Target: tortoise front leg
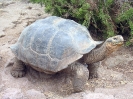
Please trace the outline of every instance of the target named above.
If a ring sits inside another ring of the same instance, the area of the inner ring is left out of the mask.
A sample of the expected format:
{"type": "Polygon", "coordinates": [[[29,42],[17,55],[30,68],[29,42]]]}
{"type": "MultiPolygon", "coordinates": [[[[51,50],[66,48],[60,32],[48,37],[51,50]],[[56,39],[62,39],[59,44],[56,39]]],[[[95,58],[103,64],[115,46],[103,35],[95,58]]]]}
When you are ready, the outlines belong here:
{"type": "Polygon", "coordinates": [[[97,73],[99,65],[99,61],[98,63],[88,64],[89,75],[89,79],[96,78],[98,78],[98,73],[97,73]]]}
{"type": "Polygon", "coordinates": [[[14,64],[10,72],[12,76],[17,78],[22,77],[26,74],[26,68],[23,62],[19,60],[15,57],[14,62],[14,64]]]}
{"type": "Polygon", "coordinates": [[[85,89],[85,85],[87,82],[89,76],[89,72],[87,68],[88,67],[80,63],[76,62],[72,64],[68,67],[69,71],[68,69],[69,73],[71,72],[73,79],[72,77],[72,81],[74,92],[79,92],[84,90],[85,89]]]}

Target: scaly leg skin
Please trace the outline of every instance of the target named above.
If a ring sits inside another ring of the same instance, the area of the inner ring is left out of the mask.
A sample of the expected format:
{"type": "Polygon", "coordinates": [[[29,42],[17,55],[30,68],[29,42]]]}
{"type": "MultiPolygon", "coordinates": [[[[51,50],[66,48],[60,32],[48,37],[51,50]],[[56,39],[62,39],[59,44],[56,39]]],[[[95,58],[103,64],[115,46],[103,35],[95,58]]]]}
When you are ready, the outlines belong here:
{"type": "Polygon", "coordinates": [[[92,64],[88,64],[89,75],[89,79],[98,78],[98,73],[97,72],[99,65],[99,63],[94,63],[92,64]]]}
{"type": "Polygon", "coordinates": [[[26,68],[23,62],[19,60],[16,58],[14,60],[14,64],[10,72],[11,72],[11,75],[16,78],[18,78],[23,77],[26,73],[26,68]]]}
{"type": "Polygon", "coordinates": [[[68,67],[72,70],[68,70],[72,72],[72,77],[73,75],[72,81],[74,92],[80,92],[84,90],[85,89],[85,85],[87,82],[89,76],[89,72],[86,66],[80,63],[77,62],[72,64],[68,67]]]}

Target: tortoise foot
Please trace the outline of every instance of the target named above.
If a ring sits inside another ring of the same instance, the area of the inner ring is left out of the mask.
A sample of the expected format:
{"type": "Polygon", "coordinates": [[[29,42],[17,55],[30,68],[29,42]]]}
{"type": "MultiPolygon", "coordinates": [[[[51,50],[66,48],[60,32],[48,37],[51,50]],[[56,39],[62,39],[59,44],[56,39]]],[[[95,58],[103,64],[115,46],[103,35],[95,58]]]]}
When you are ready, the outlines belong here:
{"type": "Polygon", "coordinates": [[[11,70],[11,75],[16,78],[20,78],[24,76],[25,76],[26,73],[25,70],[11,70]]]}
{"type": "Polygon", "coordinates": [[[95,73],[90,73],[89,75],[89,79],[98,78],[98,76],[97,72],[95,73]]]}
{"type": "Polygon", "coordinates": [[[23,62],[19,60],[16,58],[14,59],[14,63],[13,67],[10,72],[13,77],[18,78],[23,77],[26,73],[26,68],[23,62]]]}

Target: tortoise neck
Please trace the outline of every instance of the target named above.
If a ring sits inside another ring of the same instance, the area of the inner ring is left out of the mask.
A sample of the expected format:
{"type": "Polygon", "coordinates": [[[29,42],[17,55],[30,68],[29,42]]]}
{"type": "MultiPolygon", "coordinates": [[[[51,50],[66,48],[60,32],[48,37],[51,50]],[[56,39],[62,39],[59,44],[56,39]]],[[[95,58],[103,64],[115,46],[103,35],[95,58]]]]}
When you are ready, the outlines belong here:
{"type": "Polygon", "coordinates": [[[97,62],[98,62],[104,59],[111,53],[113,52],[110,52],[110,49],[105,49],[107,48],[106,45],[106,41],[101,47],[97,48],[96,48],[90,52],[88,54],[84,55],[83,59],[85,63],[90,64],[97,62]]]}

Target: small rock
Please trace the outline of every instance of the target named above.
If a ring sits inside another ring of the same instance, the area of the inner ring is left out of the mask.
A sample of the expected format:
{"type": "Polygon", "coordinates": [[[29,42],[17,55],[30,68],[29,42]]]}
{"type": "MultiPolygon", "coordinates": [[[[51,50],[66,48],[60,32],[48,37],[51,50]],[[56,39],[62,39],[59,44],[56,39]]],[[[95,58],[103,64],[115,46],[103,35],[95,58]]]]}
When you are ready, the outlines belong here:
{"type": "Polygon", "coordinates": [[[0,8],[2,8],[2,6],[3,6],[1,2],[0,3],[0,8]]]}
{"type": "MultiPolygon", "coordinates": [[[[1,98],[2,99],[24,99],[23,96],[24,98],[23,94],[20,89],[14,88],[7,88],[3,93],[3,94],[1,98]]],[[[32,99],[32,98],[31,97],[31,99],[32,99]]]]}
{"type": "Polygon", "coordinates": [[[112,96],[114,95],[107,95],[100,93],[90,93],[88,94],[83,96],[83,99],[116,99],[112,96]]]}
{"type": "Polygon", "coordinates": [[[40,16],[43,14],[40,13],[36,15],[40,16]]]}
{"type": "Polygon", "coordinates": [[[0,92],[1,92],[5,89],[5,85],[1,84],[0,87],[0,92]]]}
{"type": "Polygon", "coordinates": [[[28,7],[26,8],[28,9],[32,9],[32,7],[30,6],[28,7]]]}
{"type": "Polygon", "coordinates": [[[125,85],[123,84],[127,84],[127,81],[120,81],[120,84],[125,85]]]}
{"type": "Polygon", "coordinates": [[[30,99],[46,99],[46,96],[42,93],[34,89],[30,89],[32,90],[28,90],[26,93],[27,97],[30,99]]]}
{"type": "Polygon", "coordinates": [[[0,56],[0,60],[2,60],[2,56],[0,56]]]}
{"type": "Polygon", "coordinates": [[[0,32],[0,38],[1,38],[5,36],[5,33],[4,32],[0,32]]]}
{"type": "Polygon", "coordinates": [[[0,9],[0,14],[5,13],[3,12],[8,12],[6,10],[2,9],[0,9]]]}

